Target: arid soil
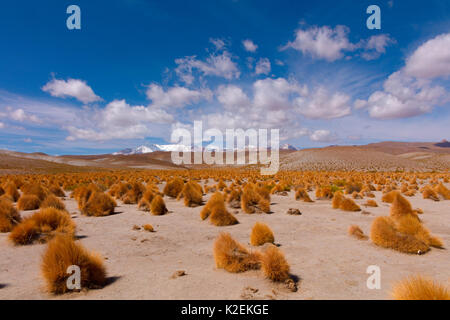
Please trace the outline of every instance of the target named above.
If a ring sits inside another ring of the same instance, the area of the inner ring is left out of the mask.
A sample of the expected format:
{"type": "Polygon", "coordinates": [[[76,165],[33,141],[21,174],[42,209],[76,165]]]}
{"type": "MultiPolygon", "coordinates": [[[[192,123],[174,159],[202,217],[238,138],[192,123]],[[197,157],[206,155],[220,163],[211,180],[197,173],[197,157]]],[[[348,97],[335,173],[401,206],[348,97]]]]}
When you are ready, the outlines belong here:
{"type": "MultiPolygon", "coordinates": [[[[99,252],[104,256],[109,279],[105,288],[55,296],[46,292],[40,272],[41,256],[47,245],[41,244],[14,246],[8,239],[8,233],[0,234],[0,299],[390,299],[389,292],[393,283],[407,275],[418,273],[431,276],[444,283],[450,280],[450,254],[448,249],[435,249],[423,255],[410,255],[378,247],[368,241],[358,240],[347,235],[347,228],[353,224],[359,225],[365,234],[369,235],[371,224],[375,217],[389,214],[389,204],[381,203],[381,192],[375,192],[378,208],[365,208],[362,204],[368,199],[356,200],[364,212],[348,212],[332,209],[330,200],[316,200],[313,204],[295,200],[292,190],[287,196],[272,195],[272,214],[247,214],[239,210],[236,216],[240,223],[234,226],[218,227],[200,219],[199,214],[202,207],[186,208],[181,201],[164,197],[170,213],[162,216],[154,216],[146,212],[138,211],[136,205],[125,205],[119,200],[115,215],[103,217],[87,217],[80,214],[75,201],[67,197],[64,201],[76,224],[79,240],[86,248],[99,252]],[[266,280],[260,270],[234,274],[215,267],[213,255],[213,241],[221,231],[228,232],[237,240],[248,247],[251,228],[258,221],[265,222],[273,230],[276,243],[284,253],[291,268],[291,273],[298,281],[298,292],[292,292],[283,285],[266,280]],[[370,264],[381,267],[381,289],[367,289],[366,282],[369,275],[365,272],[370,264]],[[141,226],[148,223],[152,225],[156,231],[133,230],[133,226],[141,226]],[[289,208],[298,208],[302,214],[294,216],[286,214],[289,208]],[[173,275],[181,270],[186,274],[181,276],[173,275]]],[[[433,234],[443,239],[446,248],[450,245],[449,201],[424,200],[419,192],[415,197],[408,197],[414,208],[421,208],[424,212],[420,217],[425,225],[433,234]]],[[[34,211],[21,212],[25,217],[34,211]]],[[[311,199],[315,200],[314,193],[310,192],[311,199]]],[[[229,208],[230,212],[235,213],[236,209],[229,208]]]]}

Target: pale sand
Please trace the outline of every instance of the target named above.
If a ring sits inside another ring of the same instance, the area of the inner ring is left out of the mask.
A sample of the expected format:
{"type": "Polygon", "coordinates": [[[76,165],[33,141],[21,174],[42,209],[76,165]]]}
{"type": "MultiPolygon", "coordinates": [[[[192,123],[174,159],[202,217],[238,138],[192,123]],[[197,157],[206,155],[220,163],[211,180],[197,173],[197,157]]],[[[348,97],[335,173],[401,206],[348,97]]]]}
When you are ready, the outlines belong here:
{"type": "MultiPolygon", "coordinates": [[[[357,212],[345,212],[331,208],[331,201],[321,200],[311,203],[295,201],[293,191],[287,196],[272,196],[272,214],[246,214],[241,211],[236,216],[241,224],[227,227],[217,227],[200,219],[199,214],[202,207],[186,208],[181,201],[164,198],[171,213],[163,216],[156,216],[137,210],[137,205],[124,205],[119,201],[118,214],[106,217],[85,217],[80,214],[73,199],[64,200],[70,213],[76,212],[77,235],[82,236],[81,242],[85,247],[100,252],[105,258],[110,284],[101,289],[55,296],[46,293],[40,273],[41,256],[46,245],[13,246],[7,239],[8,234],[0,234],[0,299],[240,299],[245,298],[272,299],[389,299],[389,291],[393,282],[411,274],[419,272],[446,283],[450,278],[450,250],[434,248],[425,255],[409,255],[378,247],[368,241],[355,240],[346,233],[350,224],[358,224],[368,236],[371,223],[376,216],[389,214],[389,205],[381,202],[381,192],[375,192],[378,208],[361,208],[371,213],[367,216],[357,212]],[[256,221],[266,222],[272,229],[276,240],[291,266],[291,273],[300,279],[297,292],[291,292],[283,286],[265,279],[261,271],[256,271],[234,274],[215,268],[212,248],[215,237],[222,231],[229,232],[237,240],[249,247],[250,230],[256,221]],[[367,277],[366,268],[370,265],[378,265],[381,269],[381,290],[369,290],[366,286],[367,277]],[[134,225],[140,225],[151,223],[157,232],[137,231],[132,230],[134,225]],[[285,213],[290,208],[299,208],[302,216],[290,216],[285,213]],[[178,270],[183,270],[188,274],[171,280],[171,275],[178,270]],[[253,294],[247,287],[259,290],[253,294]]],[[[420,217],[432,234],[442,238],[446,246],[450,246],[450,201],[424,200],[419,192],[415,197],[408,197],[414,208],[422,208],[425,212],[420,217]]],[[[361,205],[366,199],[356,200],[361,205]]],[[[315,199],[311,191],[310,198],[315,199]]]]}

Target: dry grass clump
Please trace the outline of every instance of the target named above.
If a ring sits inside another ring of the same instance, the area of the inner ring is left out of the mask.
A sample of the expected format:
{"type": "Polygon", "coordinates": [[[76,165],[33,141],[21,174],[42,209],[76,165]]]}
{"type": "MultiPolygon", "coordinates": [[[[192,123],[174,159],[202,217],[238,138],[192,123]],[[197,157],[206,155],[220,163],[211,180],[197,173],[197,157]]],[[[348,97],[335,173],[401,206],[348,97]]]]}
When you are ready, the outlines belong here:
{"type": "Polygon", "coordinates": [[[40,201],[42,201],[46,198],[49,193],[48,190],[47,190],[38,183],[33,183],[31,184],[27,184],[22,186],[21,190],[22,190],[24,195],[34,195],[38,197],[40,201]]]}
{"type": "Polygon", "coordinates": [[[435,201],[439,201],[440,200],[438,195],[435,190],[431,189],[433,188],[427,185],[422,188],[422,191],[423,199],[430,199],[435,201]]]}
{"type": "Polygon", "coordinates": [[[383,194],[382,197],[382,202],[388,203],[392,203],[399,192],[400,191],[394,190],[383,194]]]}
{"type": "Polygon", "coordinates": [[[47,196],[42,203],[41,202],[40,208],[45,208],[52,207],[60,210],[64,210],[66,209],[64,203],[58,198],[55,195],[51,194],[47,196]]]}
{"type": "Polygon", "coordinates": [[[248,250],[241,244],[233,239],[229,233],[222,233],[215,239],[213,251],[216,267],[224,269],[229,272],[235,273],[250,270],[260,269],[261,265],[260,260],[260,254],[257,252],[252,252],[248,250]]]}
{"type": "Polygon", "coordinates": [[[168,210],[163,199],[160,195],[156,195],[153,199],[151,203],[150,209],[152,215],[163,215],[167,213],[168,211],[168,210]]]}
{"type": "Polygon", "coordinates": [[[204,220],[209,217],[211,223],[217,226],[225,226],[237,224],[238,220],[230,213],[226,210],[224,198],[221,192],[217,191],[211,197],[200,213],[201,220],[204,220]]]}
{"type": "Polygon", "coordinates": [[[260,246],[266,243],[274,243],[275,239],[272,231],[267,225],[263,223],[257,222],[252,229],[250,237],[250,241],[251,245],[256,246],[260,246]]]}
{"type": "Polygon", "coordinates": [[[348,234],[360,240],[368,240],[368,236],[366,236],[359,226],[355,225],[351,225],[348,230],[348,234]]]}
{"type": "Polygon", "coordinates": [[[105,216],[113,214],[114,210],[117,205],[115,201],[109,195],[99,191],[94,191],[89,197],[87,201],[80,209],[81,213],[88,216],[105,216]]]}
{"type": "Polygon", "coordinates": [[[335,190],[330,186],[321,186],[316,189],[315,195],[317,199],[331,199],[333,198],[333,194],[339,190],[335,190]]]}
{"type": "Polygon", "coordinates": [[[154,232],[154,229],[152,225],[150,224],[146,224],[142,226],[144,230],[148,231],[149,232],[154,232]]]}
{"type": "Polygon", "coordinates": [[[57,197],[65,197],[65,194],[61,187],[58,185],[55,184],[51,186],[50,185],[49,190],[50,192],[57,197]]]}
{"type": "Polygon", "coordinates": [[[73,237],[75,233],[75,224],[67,212],[53,208],[45,208],[24,219],[14,228],[9,236],[10,240],[19,245],[26,245],[37,241],[40,242],[46,242],[58,234],[66,234],[73,237]]]}
{"type": "Polygon", "coordinates": [[[150,211],[151,205],[151,203],[156,194],[153,190],[149,189],[147,189],[144,193],[138,204],[138,209],[144,211],[150,211]]]}
{"type": "Polygon", "coordinates": [[[276,247],[272,245],[265,250],[261,257],[261,268],[265,276],[271,280],[277,282],[283,282],[289,279],[289,273],[290,267],[285,258],[282,252],[276,247]]]}
{"type": "Polygon", "coordinates": [[[177,200],[181,199],[182,197],[184,200],[184,205],[188,207],[195,207],[203,204],[203,198],[202,200],[203,193],[202,188],[197,182],[193,181],[190,181],[185,184],[184,185],[182,190],[179,194],[177,198],[177,200]]]}
{"type": "Polygon", "coordinates": [[[450,190],[447,188],[441,183],[439,183],[439,184],[435,186],[435,190],[433,190],[444,198],[444,200],[450,200],[450,190]]]}
{"type": "Polygon", "coordinates": [[[368,199],[364,205],[368,207],[378,207],[378,205],[376,201],[372,199],[368,199]]]}
{"type": "Polygon", "coordinates": [[[3,186],[4,192],[4,194],[11,198],[12,201],[15,202],[19,199],[20,195],[20,194],[17,189],[17,187],[14,182],[9,181],[3,186]]]}
{"type": "Polygon", "coordinates": [[[41,203],[41,200],[36,195],[32,194],[22,194],[18,200],[17,204],[17,208],[20,210],[33,210],[38,209],[41,203]]]}
{"type": "Polygon", "coordinates": [[[242,210],[246,213],[250,213],[261,212],[270,213],[270,194],[265,192],[263,188],[258,187],[253,184],[247,184],[244,188],[241,197],[241,206],[242,210]]]}
{"type": "Polygon", "coordinates": [[[10,232],[13,228],[16,225],[21,221],[21,217],[17,210],[13,206],[12,202],[4,198],[0,199],[0,232],[10,232]]]}
{"type": "Polygon", "coordinates": [[[313,202],[309,196],[307,192],[304,188],[298,188],[295,194],[295,199],[298,200],[303,200],[305,202],[313,202]]]}
{"type": "Polygon", "coordinates": [[[173,198],[177,198],[179,194],[182,190],[184,185],[184,183],[183,179],[179,178],[175,178],[167,182],[163,190],[163,194],[173,198]]]}
{"type": "Polygon", "coordinates": [[[410,276],[394,284],[393,288],[391,292],[392,297],[397,300],[450,300],[450,289],[434,280],[420,275],[413,275],[415,276],[410,276]]]}
{"type": "Polygon", "coordinates": [[[332,207],[335,209],[340,209],[344,211],[361,211],[361,209],[352,199],[348,198],[346,198],[340,191],[336,191],[338,192],[335,192],[332,201],[332,207]]]}
{"type": "Polygon", "coordinates": [[[41,271],[46,283],[48,291],[57,294],[65,293],[69,291],[67,287],[67,279],[72,275],[67,273],[68,266],[75,265],[80,268],[80,280],[81,288],[98,288],[104,285],[106,281],[106,271],[103,263],[103,259],[99,254],[89,252],[80,244],[75,242],[71,237],[59,235],[49,242],[48,246],[42,258],[41,271]]]}
{"type": "Polygon", "coordinates": [[[137,204],[145,191],[145,187],[140,183],[139,182],[136,182],[132,183],[130,188],[121,198],[124,204],[137,204]]]}

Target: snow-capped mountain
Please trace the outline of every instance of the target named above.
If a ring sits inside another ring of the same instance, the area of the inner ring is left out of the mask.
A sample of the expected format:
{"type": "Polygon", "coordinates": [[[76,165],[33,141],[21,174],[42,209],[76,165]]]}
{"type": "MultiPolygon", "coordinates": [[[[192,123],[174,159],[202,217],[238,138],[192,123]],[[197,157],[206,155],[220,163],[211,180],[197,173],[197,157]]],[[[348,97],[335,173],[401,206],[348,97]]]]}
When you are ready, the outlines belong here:
{"type": "Polygon", "coordinates": [[[295,151],[299,150],[295,147],[289,144],[285,144],[281,146],[280,149],[281,150],[291,150],[295,151]]]}
{"type": "Polygon", "coordinates": [[[128,155],[143,154],[150,153],[156,151],[164,151],[168,152],[175,151],[190,151],[190,147],[182,145],[174,144],[161,145],[157,144],[153,144],[149,146],[144,146],[144,145],[137,147],[133,149],[131,148],[127,148],[113,153],[113,155],[128,155]]]}

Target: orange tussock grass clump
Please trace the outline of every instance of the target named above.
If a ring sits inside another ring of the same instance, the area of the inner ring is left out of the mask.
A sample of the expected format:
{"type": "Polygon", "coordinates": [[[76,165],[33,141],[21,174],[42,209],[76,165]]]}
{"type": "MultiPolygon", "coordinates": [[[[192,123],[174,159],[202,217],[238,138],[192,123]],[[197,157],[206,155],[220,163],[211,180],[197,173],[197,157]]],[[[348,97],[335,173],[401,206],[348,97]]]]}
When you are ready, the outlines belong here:
{"type": "Polygon", "coordinates": [[[256,213],[257,209],[266,213],[270,213],[270,200],[267,199],[267,196],[262,196],[263,193],[258,193],[254,185],[252,184],[247,184],[244,188],[241,197],[241,206],[242,210],[246,213],[256,213]]]}
{"type": "Polygon", "coordinates": [[[383,194],[382,197],[382,202],[388,203],[392,203],[399,192],[400,191],[394,190],[383,194]]]}
{"type": "Polygon", "coordinates": [[[213,251],[216,267],[224,269],[229,272],[235,273],[258,269],[260,268],[260,261],[261,255],[257,252],[252,252],[248,250],[241,244],[232,238],[229,233],[222,233],[215,239],[213,251]]]}
{"type": "Polygon", "coordinates": [[[117,205],[115,201],[109,195],[99,191],[94,191],[89,197],[87,202],[80,209],[81,213],[87,216],[105,216],[113,214],[114,210],[117,205]]]}
{"type": "Polygon", "coordinates": [[[250,237],[250,241],[251,245],[256,246],[260,246],[266,243],[274,243],[275,239],[272,231],[266,224],[258,222],[256,222],[252,229],[250,237]]]}
{"type": "Polygon", "coordinates": [[[378,207],[378,205],[375,200],[371,199],[369,199],[369,201],[368,199],[364,205],[370,207],[378,207]]]}
{"type": "Polygon", "coordinates": [[[431,187],[427,185],[422,189],[422,193],[423,199],[430,199],[435,201],[439,201],[440,200],[438,195],[431,187]]]}
{"type": "Polygon", "coordinates": [[[10,197],[11,198],[13,202],[15,202],[19,199],[20,195],[20,194],[17,189],[16,185],[12,182],[8,182],[3,188],[6,195],[10,197]]]}
{"type": "Polygon", "coordinates": [[[439,194],[446,200],[450,200],[450,190],[445,187],[442,183],[439,183],[439,184],[435,186],[435,192],[439,194]]]}
{"type": "Polygon", "coordinates": [[[295,199],[298,200],[303,200],[305,202],[313,202],[304,188],[298,188],[295,194],[295,199]]]}
{"type": "Polygon", "coordinates": [[[225,206],[224,196],[221,192],[217,191],[211,197],[200,213],[201,220],[204,220],[209,217],[211,223],[217,226],[225,226],[237,224],[238,220],[232,214],[228,212],[225,206]]]}
{"type": "Polygon", "coordinates": [[[405,198],[398,192],[394,194],[392,203],[390,209],[390,216],[393,217],[401,217],[407,215],[412,215],[412,216],[417,218],[417,215],[413,210],[410,202],[405,198]]]}
{"type": "Polygon", "coordinates": [[[141,183],[135,182],[131,184],[131,187],[121,198],[124,204],[137,204],[145,191],[145,188],[141,183]]]}
{"type": "Polygon", "coordinates": [[[368,238],[363,232],[359,226],[355,225],[351,225],[348,230],[348,234],[360,240],[367,240],[368,238]]]}
{"type": "Polygon", "coordinates": [[[415,218],[411,216],[404,216],[399,218],[385,217],[377,217],[372,224],[370,237],[373,243],[379,246],[392,249],[406,253],[424,253],[430,250],[430,246],[441,247],[443,246],[442,241],[438,238],[431,236],[428,230],[415,218]]]}
{"type": "Polygon", "coordinates": [[[264,252],[261,257],[261,268],[266,277],[273,281],[277,282],[281,282],[286,281],[289,277],[289,273],[290,267],[285,258],[282,252],[275,246],[271,245],[271,246],[267,248],[264,252]]]}
{"type": "Polygon", "coordinates": [[[168,211],[168,210],[163,199],[160,195],[156,195],[158,196],[155,196],[151,203],[151,208],[150,206],[151,214],[156,215],[163,215],[167,213],[168,211]]]}
{"type": "Polygon", "coordinates": [[[222,193],[217,191],[210,198],[206,204],[202,209],[200,213],[200,216],[202,220],[204,220],[208,218],[212,211],[213,207],[218,206],[222,206],[224,202],[224,198],[222,193]]]}
{"type": "Polygon", "coordinates": [[[144,193],[138,204],[138,209],[144,211],[150,211],[152,201],[155,196],[155,193],[151,190],[147,189],[144,193]]]}
{"type": "Polygon", "coordinates": [[[42,242],[46,242],[58,234],[66,234],[73,237],[75,233],[75,224],[68,213],[54,208],[44,208],[35,213],[31,216],[24,219],[14,228],[9,236],[10,240],[19,245],[25,245],[30,244],[36,241],[42,242]]]}
{"type": "Polygon", "coordinates": [[[173,198],[177,198],[179,194],[182,190],[184,185],[184,183],[183,179],[179,178],[175,178],[167,182],[163,190],[164,195],[166,195],[173,198]]]}
{"type": "Polygon", "coordinates": [[[332,186],[325,186],[321,187],[318,187],[316,190],[315,194],[316,198],[321,199],[332,199],[333,197],[333,193],[334,193],[331,187],[332,186]]]}
{"type": "Polygon", "coordinates": [[[6,199],[2,198],[1,200],[0,198],[0,232],[10,232],[13,228],[16,225],[21,221],[21,217],[17,210],[13,206],[12,202],[6,199]]]}
{"type": "Polygon", "coordinates": [[[38,183],[33,183],[31,184],[23,185],[21,189],[23,192],[23,194],[29,195],[33,195],[37,196],[42,202],[45,199],[49,192],[43,187],[38,183]]]}
{"type": "Polygon", "coordinates": [[[41,203],[41,201],[36,195],[32,194],[22,194],[17,203],[17,208],[20,210],[33,210],[38,209],[41,203]]]}
{"type": "Polygon", "coordinates": [[[338,192],[335,192],[332,200],[332,207],[335,209],[340,209],[344,211],[359,211],[361,210],[359,206],[351,199],[350,198],[346,198],[340,191],[336,191],[338,192]]]}
{"type": "Polygon", "coordinates": [[[65,194],[61,187],[59,185],[55,185],[55,184],[51,186],[50,185],[49,190],[50,192],[57,197],[65,197],[65,194]]]}
{"type": "Polygon", "coordinates": [[[271,212],[270,207],[270,201],[264,198],[260,198],[259,202],[258,200],[258,205],[257,205],[260,210],[265,213],[269,213],[271,212]]]}
{"type": "Polygon", "coordinates": [[[188,207],[195,207],[203,204],[203,198],[202,200],[203,193],[202,188],[197,182],[193,181],[190,181],[185,184],[184,185],[182,190],[179,194],[177,198],[178,199],[183,198],[184,200],[184,205],[188,207]]]}
{"type": "Polygon", "coordinates": [[[450,300],[450,289],[444,285],[437,282],[432,279],[418,274],[404,278],[404,279],[395,283],[391,291],[391,295],[394,299],[399,300],[450,300]]]}
{"type": "Polygon", "coordinates": [[[74,241],[71,237],[59,235],[49,242],[48,246],[42,258],[41,271],[46,282],[47,290],[52,293],[57,294],[68,293],[67,280],[72,274],[67,273],[67,268],[72,265],[77,265],[80,269],[80,283],[82,288],[98,288],[104,285],[106,281],[106,271],[103,263],[103,259],[99,254],[90,252],[80,244],[74,241]]]}
{"type": "Polygon", "coordinates": [[[51,207],[61,210],[65,210],[66,209],[64,203],[58,198],[55,195],[51,194],[49,195],[48,195],[42,203],[41,202],[40,208],[44,208],[51,207]]]}
{"type": "Polygon", "coordinates": [[[143,224],[143,229],[150,232],[154,232],[154,229],[152,225],[150,224],[145,224],[144,226],[143,224]]]}

